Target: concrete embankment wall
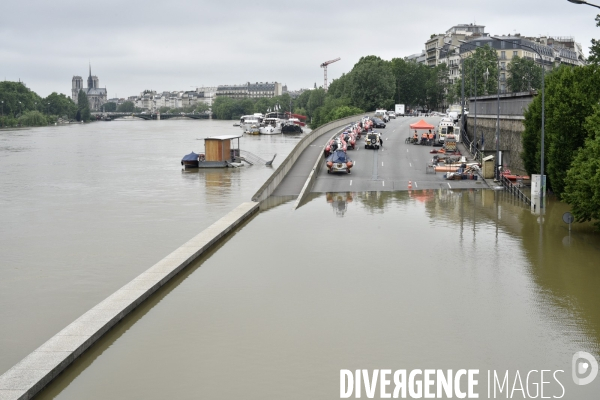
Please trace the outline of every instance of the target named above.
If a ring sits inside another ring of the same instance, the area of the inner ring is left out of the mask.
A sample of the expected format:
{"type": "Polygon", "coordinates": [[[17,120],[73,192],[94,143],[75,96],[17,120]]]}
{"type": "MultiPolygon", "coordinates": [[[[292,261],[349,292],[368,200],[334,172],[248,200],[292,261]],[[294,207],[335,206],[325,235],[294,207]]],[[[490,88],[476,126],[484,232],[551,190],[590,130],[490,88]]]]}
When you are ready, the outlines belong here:
{"type": "Polygon", "coordinates": [[[221,239],[230,233],[259,210],[259,203],[250,202],[242,204],[160,261],[83,315],[22,360],[0,377],[0,400],[18,400],[29,399],[56,377],[87,349],[122,319],[157,290],[221,239]]]}
{"type": "MultiPolygon", "coordinates": [[[[323,152],[319,152],[316,158],[315,164],[313,166],[301,191],[294,204],[294,210],[301,206],[304,200],[310,192],[319,173],[325,163],[325,157],[323,156],[323,152]]],[[[334,133],[330,138],[331,139],[340,134],[343,129],[334,133]]]]}
{"type": "MultiPolygon", "coordinates": [[[[521,158],[522,146],[522,134],[524,130],[524,117],[518,116],[506,116],[500,115],[499,149],[503,152],[503,158],[502,162],[514,173],[521,175],[527,175],[521,158]]],[[[485,155],[495,155],[496,145],[495,141],[497,117],[496,115],[477,115],[477,139],[481,144],[481,137],[483,134],[485,147],[485,155]]],[[[466,130],[470,140],[473,140],[473,136],[475,131],[475,120],[474,115],[469,114],[467,118],[467,123],[466,130]]]]}
{"type": "Polygon", "coordinates": [[[264,201],[274,192],[277,187],[283,180],[303,151],[310,146],[313,141],[327,132],[339,127],[343,127],[360,119],[362,116],[371,114],[361,114],[330,122],[314,130],[299,141],[299,142],[282,163],[256,193],[251,200],[258,202],[264,201]]]}

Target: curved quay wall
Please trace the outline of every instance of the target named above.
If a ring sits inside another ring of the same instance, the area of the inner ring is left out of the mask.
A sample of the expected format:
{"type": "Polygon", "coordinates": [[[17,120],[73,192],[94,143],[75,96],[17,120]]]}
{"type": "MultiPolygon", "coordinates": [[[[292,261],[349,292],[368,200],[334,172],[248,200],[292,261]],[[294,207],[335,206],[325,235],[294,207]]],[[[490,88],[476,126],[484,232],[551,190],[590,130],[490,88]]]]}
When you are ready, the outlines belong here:
{"type": "Polygon", "coordinates": [[[273,173],[256,193],[252,198],[252,201],[261,202],[267,199],[275,190],[291,169],[303,151],[315,140],[327,132],[333,129],[344,126],[356,121],[365,115],[373,115],[371,114],[360,114],[330,122],[316,129],[309,134],[303,137],[281,164],[273,173]]]}
{"type": "MultiPolygon", "coordinates": [[[[347,125],[359,119],[362,114],[330,122],[316,129],[302,139],[252,198],[252,202],[243,203],[117,291],[80,317],[0,376],[0,400],[23,400],[30,399],[61,373],[78,357],[128,314],[187,266],[259,211],[260,202],[266,200],[283,180],[303,151],[316,139],[333,129],[347,125]]],[[[321,151],[298,200],[300,200],[316,177],[322,156],[321,151]]]]}

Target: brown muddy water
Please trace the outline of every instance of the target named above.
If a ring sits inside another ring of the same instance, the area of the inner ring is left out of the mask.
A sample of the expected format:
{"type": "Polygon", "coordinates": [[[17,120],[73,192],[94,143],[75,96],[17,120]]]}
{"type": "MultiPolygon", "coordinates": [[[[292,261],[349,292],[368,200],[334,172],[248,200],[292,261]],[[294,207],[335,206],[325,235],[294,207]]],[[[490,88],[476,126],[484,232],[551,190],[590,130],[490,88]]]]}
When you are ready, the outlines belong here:
{"type": "MultiPolygon", "coordinates": [[[[435,190],[386,193],[337,193],[315,194],[306,205],[293,212],[287,199],[272,199],[272,204],[228,239],[163,288],[105,336],[39,395],[39,399],[173,399],[340,399],[340,370],[357,370],[478,369],[478,398],[487,398],[487,370],[502,376],[508,371],[510,388],[520,375],[532,398],[544,381],[544,396],[594,400],[600,390],[600,377],[587,386],[576,386],[570,376],[573,353],[585,350],[600,360],[600,237],[587,226],[574,226],[571,233],[561,219],[565,205],[550,201],[544,215],[535,215],[502,192],[487,190],[454,191],[435,190]]],[[[114,257],[143,257],[144,246],[118,250],[114,257]]],[[[172,233],[153,231],[156,244],[172,233]]],[[[518,389],[512,398],[525,398],[518,389]]],[[[506,398],[506,390],[495,398],[506,398]]],[[[15,312],[26,309],[22,304],[15,312]]]]}
{"type": "Polygon", "coordinates": [[[203,137],[239,133],[241,128],[231,126],[233,121],[192,120],[142,121],[134,120],[15,130],[0,130],[0,322],[0,375],[85,312],[244,201],[248,201],[299,140],[298,136],[251,136],[241,138],[241,147],[267,159],[278,153],[273,168],[255,166],[236,169],[202,170],[198,172],[182,172],[180,162],[184,154],[203,151],[203,137]]]}

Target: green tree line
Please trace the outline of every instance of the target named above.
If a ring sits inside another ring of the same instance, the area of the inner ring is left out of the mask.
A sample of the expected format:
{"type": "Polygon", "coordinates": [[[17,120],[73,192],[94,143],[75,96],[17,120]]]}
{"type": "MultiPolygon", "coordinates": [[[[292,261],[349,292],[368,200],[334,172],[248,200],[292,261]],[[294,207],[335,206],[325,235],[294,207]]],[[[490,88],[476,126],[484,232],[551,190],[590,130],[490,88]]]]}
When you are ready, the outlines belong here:
{"type": "MultiPolygon", "coordinates": [[[[561,66],[545,76],[545,170],[548,180],[548,185],[558,198],[571,205],[576,222],[594,221],[600,229],[600,104],[600,42],[593,40],[588,65],[580,67],[561,66]]],[[[541,169],[541,133],[542,109],[541,96],[538,94],[525,112],[525,130],[522,136],[523,151],[522,156],[528,174],[539,174],[541,169]]],[[[596,19],[600,26],[600,15],[596,19]]]]}
{"type": "Polygon", "coordinates": [[[52,93],[45,98],[43,98],[36,93],[25,86],[22,82],[2,81],[0,84],[0,127],[31,126],[42,126],[54,123],[60,118],[69,119],[75,119],[79,108],[70,98],[63,94],[52,93]]]}

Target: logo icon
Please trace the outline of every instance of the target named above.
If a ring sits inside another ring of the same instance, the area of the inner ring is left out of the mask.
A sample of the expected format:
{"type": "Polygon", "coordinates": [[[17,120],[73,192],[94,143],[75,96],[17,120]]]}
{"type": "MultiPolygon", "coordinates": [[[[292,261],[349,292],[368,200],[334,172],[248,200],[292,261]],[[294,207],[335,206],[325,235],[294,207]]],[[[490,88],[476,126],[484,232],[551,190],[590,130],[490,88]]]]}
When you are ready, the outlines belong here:
{"type": "Polygon", "coordinates": [[[579,351],[573,355],[572,364],[572,377],[575,384],[580,385],[586,385],[592,382],[596,377],[598,373],[598,364],[596,360],[590,353],[579,351]]]}

